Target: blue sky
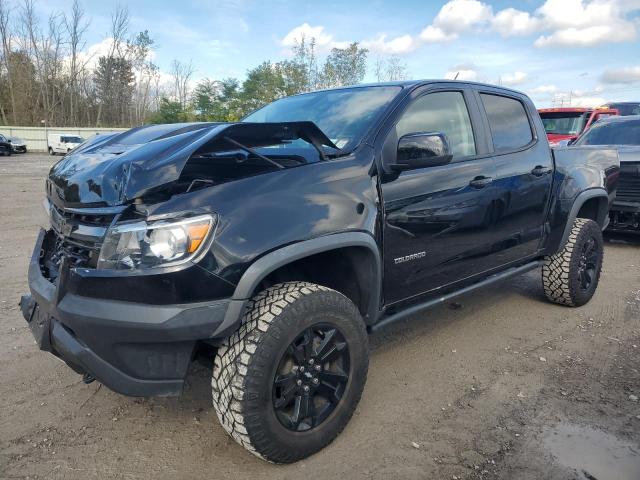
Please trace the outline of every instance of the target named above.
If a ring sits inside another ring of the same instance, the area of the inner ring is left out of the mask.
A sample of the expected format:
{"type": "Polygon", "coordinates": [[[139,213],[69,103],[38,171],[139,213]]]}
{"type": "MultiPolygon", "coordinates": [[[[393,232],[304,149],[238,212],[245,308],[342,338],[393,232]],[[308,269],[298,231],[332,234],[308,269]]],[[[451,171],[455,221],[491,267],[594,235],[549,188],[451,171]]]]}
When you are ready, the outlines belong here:
{"type": "MultiPolygon", "coordinates": [[[[373,59],[397,55],[406,63],[410,78],[441,78],[459,73],[460,78],[504,84],[529,93],[539,106],[566,104],[570,96],[573,104],[597,104],[606,100],[640,100],[640,0],[516,0],[386,1],[327,1],[279,0],[268,2],[241,0],[208,1],[204,0],[136,0],[128,3],[132,31],[148,30],[157,43],[155,61],[163,71],[168,71],[173,60],[193,61],[196,78],[244,77],[246,71],[266,59],[277,60],[287,57],[292,42],[302,34],[317,37],[321,56],[334,47],[356,40],[369,48],[370,68],[366,80],[373,80],[373,59]]],[[[83,5],[91,23],[87,36],[88,49],[104,40],[108,32],[110,15],[117,3],[107,0],[84,0],[83,5]]],[[[72,0],[48,0],[37,4],[42,20],[52,11],[68,11],[72,0]]]]}

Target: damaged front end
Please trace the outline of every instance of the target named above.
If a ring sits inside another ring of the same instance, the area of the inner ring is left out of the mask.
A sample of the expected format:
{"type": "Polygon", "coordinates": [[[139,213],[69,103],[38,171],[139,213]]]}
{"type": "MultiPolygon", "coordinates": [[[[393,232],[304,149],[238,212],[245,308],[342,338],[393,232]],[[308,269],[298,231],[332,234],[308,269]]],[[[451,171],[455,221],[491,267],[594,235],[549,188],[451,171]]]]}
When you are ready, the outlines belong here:
{"type": "Polygon", "coordinates": [[[40,232],[29,267],[29,294],[21,297],[21,309],[41,349],[54,353],[87,378],[96,378],[111,389],[127,395],[175,395],[181,392],[188,365],[198,342],[224,334],[238,314],[241,303],[231,298],[235,285],[219,273],[224,253],[215,258],[209,249],[220,223],[214,202],[193,202],[193,193],[238,180],[321,161],[335,145],[311,122],[284,123],[188,124],[139,127],[120,134],[96,137],[78,148],[52,167],[45,186],[50,227],[40,232]]]}

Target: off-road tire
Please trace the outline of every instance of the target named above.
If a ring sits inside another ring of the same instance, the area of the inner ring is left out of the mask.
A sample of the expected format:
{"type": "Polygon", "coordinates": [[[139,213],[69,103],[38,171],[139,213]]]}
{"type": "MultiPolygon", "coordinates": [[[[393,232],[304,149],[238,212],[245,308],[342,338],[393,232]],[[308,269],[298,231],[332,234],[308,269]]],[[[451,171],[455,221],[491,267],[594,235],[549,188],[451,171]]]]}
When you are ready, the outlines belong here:
{"type": "Polygon", "coordinates": [[[595,221],[578,217],[574,222],[566,243],[563,248],[553,255],[545,257],[545,261],[542,270],[542,278],[545,294],[548,300],[555,303],[575,307],[586,304],[591,298],[595,292],[600,276],[603,258],[603,241],[601,228],[595,221]],[[580,279],[580,268],[581,254],[586,241],[595,240],[595,247],[597,251],[597,261],[590,286],[586,289],[581,288],[580,279]]]}
{"type": "Polygon", "coordinates": [[[215,356],[212,380],[213,405],[220,422],[233,439],[260,458],[275,463],[291,463],[306,457],[324,448],[341,432],[350,419],[360,399],[366,380],[368,365],[368,340],[365,326],[358,310],[351,300],[335,290],[319,285],[303,282],[289,282],[275,285],[256,295],[249,303],[243,316],[240,328],[219,347],[215,356]],[[272,399],[274,377],[280,361],[286,349],[302,331],[321,322],[328,322],[339,329],[348,346],[350,359],[349,366],[349,378],[340,401],[332,412],[322,423],[307,431],[298,432],[286,429],[276,416],[272,399]]]}

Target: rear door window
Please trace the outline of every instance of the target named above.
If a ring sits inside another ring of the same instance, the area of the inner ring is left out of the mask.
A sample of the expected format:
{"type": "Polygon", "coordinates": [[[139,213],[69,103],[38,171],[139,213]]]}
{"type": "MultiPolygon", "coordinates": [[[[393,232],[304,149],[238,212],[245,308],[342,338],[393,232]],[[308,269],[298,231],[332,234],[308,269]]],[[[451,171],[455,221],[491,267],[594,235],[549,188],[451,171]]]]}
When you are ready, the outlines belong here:
{"type": "Polygon", "coordinates": [[[526,146],[533,140],[533,136],[528,116],[522,102],[516,99],[499,95],[481,93],[480,96],[489,121],[495,152],[498,153],[512,151],[526,146]]]}

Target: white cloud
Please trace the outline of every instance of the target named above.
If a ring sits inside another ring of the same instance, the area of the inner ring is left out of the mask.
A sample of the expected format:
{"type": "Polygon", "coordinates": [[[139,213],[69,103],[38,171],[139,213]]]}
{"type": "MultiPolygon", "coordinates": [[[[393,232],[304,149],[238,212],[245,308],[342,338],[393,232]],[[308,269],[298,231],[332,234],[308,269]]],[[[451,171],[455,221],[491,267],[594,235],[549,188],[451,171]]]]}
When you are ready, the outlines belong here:
{"type": "Polygon", "coordinates": [[[491,6],[477,0],[452,0],[443,5],[432,24],[446,33],[460,33],[473,27],[484,23],[490,21],[493,15],[491,6]]]}
{"type": "Polygon", "coordinates": [[[529,93],[534,94],[550,94],[554,93],[558,91],[558,87],[552,84],[549,84],[545,85],[541,85],[528,90],[529,93]]]}
{"type": "MultiPolygon", "coordinates": [[[[636,39],[640,20],[629,18],[628,13],[640,11],[640,0],[547,0],[536,10],[531,12],[510,8],[502,9],[494,15],[492,6],[479,0],[450,0],[442,6],[433,20],[418,35],[404,34],[391,37],[383,33],[374,38],[361,41],[364,47],[381,54],[404,54],[415,50],[420,44],[447,43],[455,40],[466,31],[491,29],[504,37],[531,35],[539,31],[539,36],[533,44],[537,47],[585,47],[607,43],[629,42],[636,39]]],[[[313,26],[305,22],[289,31],[280,42],[282,46],[290,48],[304,37],[308,39],[315,38],[318,50],[327,50],[334,47],[344,48],[349,42],[339,42],[321,25],[313,26]]]]}
{"type": "Polygon", "coordinates": [[[512,73],[507,74],[501,77],[501,82],[506,86],[516,86],[525,83],[528,79],[528,73],[517,71],[512,73]]]}
{"type": "Polygon", "coordinates": [[[636,30],[632,23],[619,23],[621,24],[601,25],[597,25],[588,27],[580,28],[573,27],[559,30],[547,36],[543,35],[534,41],[534,46],[539,47],[586,47],[593,46],[604,43],[613,43],[626,42],[634,40],[636,36],[636,30]]]}
{"type": "Polygon", "coordinates": [[[477,0],[452,0],[443,5],[431,24],[424,28],[419,36],[420,40],[426,43],[442,43],[449,42],[458,38],[459,34],[472,28],[483,25],[490,21],[493,15],[491,6],[477,0]]]}
{"type": "Polygon", "coordinates": [[[432,25],[430,25],[421,31],[419,38],[426,43],[444,43],[452,41],[459,37],[457,33],[447,33],[439,27],[435,27],[432,25]]]}
{"type": "Polygon", "coordinates": [[[314,39],[316,43],[316,45],[320,50],[334,48],[343,48],[348,45],[348,42],[338,42],[334,40],[333,35],[326,32],[325,27],[320,25],[316,26],[312,26],[305,22],[289,31],[280,42],[282,46],[291,48],[301,41],[303,37],[307,41],[314,39]]]}
{"type": "Polygon", "coordinates": [[[499,11],[492,20],[492,28],[505,37],[519,35],[526,35],[536,32],[541,26],[541,21],[537,18],[533,17],[529,12],[522,11],[512,8],[509,8],[499,11]]]}
{"type": "Polygon", "coordinates": [[[601,77],[602,82],[612,84],[630,84],[640,82],[640,66],[634,66],[622,68],[605,70],[601,77]]]}
{"type": "Polygon", "coordinates": [[[415,48],[415,42],[411,36],[412,35],[404,35],[387,40],[387,35],[383,34],[371,40],[366,40],[362,42],[362,46],[363,46],[371,51],[382,54],[401,54],[409,52],[415,48]]]}
{"type": "Polygon", "coordinates": [[[555,105],[559,105],[575,107],[596,107],[604,104],[607,102],[605,98],[596,96],[588,95],[581,96],[576,94],[575,92],[566,92],[555,94],[553,100],[555,105]]]}
{"type": "Polygon", "coordinates": [[[533,14],[512,8],[499,11],[492,20],[492,28],[505,37],[517,35],[527,35],[539,31],[548,32],[536,38],[535,47],[584,47],[607,43],[627,42],[636,39],[637,28],[633,21],[626,19],[625,15],[640,8],[639,0],[547,0],[533,14]]]}
{"type": "Polygon", "coordinates": [[[458,67],[454,67],[447,71],[444,76],[445,79],[452,79],[473,81],[477,80],[478,76],[478,72],[470,66],[460,66],[458,67]]]}

